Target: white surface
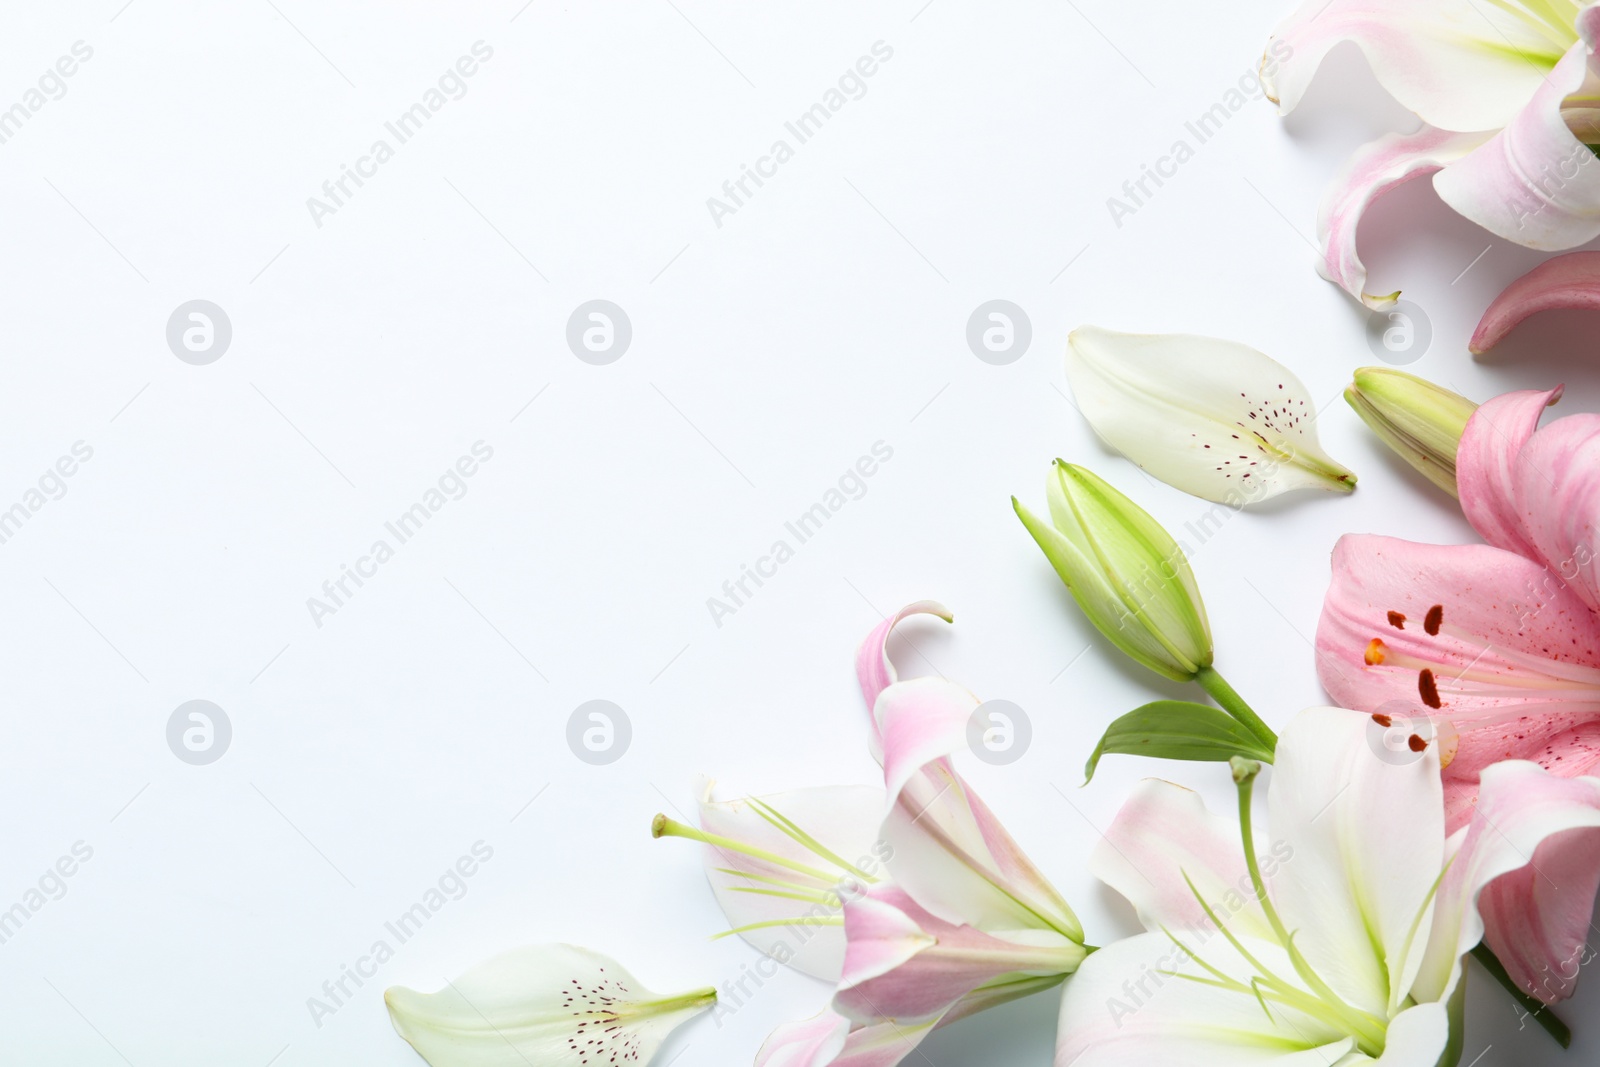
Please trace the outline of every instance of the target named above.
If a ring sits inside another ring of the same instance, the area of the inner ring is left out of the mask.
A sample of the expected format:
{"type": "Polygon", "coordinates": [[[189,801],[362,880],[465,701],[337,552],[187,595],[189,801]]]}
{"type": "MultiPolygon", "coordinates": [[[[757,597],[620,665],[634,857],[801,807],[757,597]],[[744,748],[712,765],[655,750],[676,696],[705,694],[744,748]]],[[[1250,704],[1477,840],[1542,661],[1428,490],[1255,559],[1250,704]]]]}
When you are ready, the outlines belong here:
{"type": "MultiPolygon", "coordinates": [[[[1216,769],[1111,758],[1080,792],[1082,761],[1106,720],[1172,688],[1116,658],[1089,631],[1010,512],[1010,493],[1037,502],[1053,456],[1088,462],[1177,531],[1207,509],[1102,451],[1064,398],[1059,354],[1074,324],[1214,334],[1248,342],[1287,362],[1327,405],[1322,442],[1363,477],[1354,497],[1295,497],[1234,518],[1194,553],[1226,674],[1276,724],[1320,697],[1309,650],[1334,539],[1347,529],[1457,542],[1473,536],[1451,506],[1388,458],[1336,398],[1353,367],[1370,362],[1359,309],[1313,273],[1307,240],[1321,188],[1350,149],[1406,119],[1343,50],[1290,123],[1253,101],[1119,229],[1104,203],[1249,70],[1285,4],[788,3],[741,9],[688,0],[593,4],[416,4],[110,1],[11,7],[0,22],[1,108],[81,39],[95,54],[0,152],[5,278],[0,501],[9,506],[79,439],[95,454],[0,552],[0,634],[8,710],[0,743],[0,907],[81,840],[94,855],[0,952],[0,1061],[19,1064],[414,1064],[381,1007],[385,984],[430,988],[501,947],[562,938],[616,955],[658,990],[736,980],[754,953],[726,940],[692,847],[648,838],[651,815],[686,801],[697,770],[754,790],[872,777],[850,654],[884,610],[930,595],[955,608],[957,625],[917,624],[915,641],[941,672],[1031,713],[1035,746],[1013,767],[971,766],[971,778],[1080,911],[1095,942],[1132,930],[1131,914],[1079,868],[1131,781],[1149,773],[1220,787],[1216,769]],[[304,203],[481,39],[493,60],[320,229],[304,203]],[[479,439],[495,452],[454,500],[319,629],[305,605],[479,439]],[[894,458],[736,614],[715,627],[704,604],[881,439],[894,458]],[[480,839],[494,858],[333,1017],[315,1025],[306,1003],[480,839]],[[704,204],[881,39],[894,57],[720,229],[704,204]],[[209,367],[180,363],[163,339],[168,314],[194,297],[220,303],[234,324],[232,348],[209,367]],[[631,715],[633,748],[611,767],[579,763],[563,740],[571,710],[600,697],[631,715]],[[565,348],[568,314],[596,296],[626,308],[635,338],[618,363],[591,367],[565,348]],[[993,297],[1027,309],[1034,343],[1019,363],[991,367],[967,350],[966,318],[993,297]],[[233,721],[232,748],[209,767],[176,760],[163,733],[176,705],[215,700],[233,721]]],[[[1470,362],[1464,342],[1488,298],[1538,259],[1452,218],[1423,183],[1384,204],[1365,234],[1377,292],[1394,282],[1430,313],[1436,338],[1416,369],[1477,396],[1569,378],[1568,409],[1597,406],[1575,319],[1533,326],[1495,363],[1470,362]]],[[[820,1007],[823,988],[785,973],[719,1027],[706,1017],[678,1038],[679,1067],[747,1063],[770,1026],[820,1007]]],[[[929,1063],[1046,1063],[1055,1007],[1048,996],[959,1026],[924,1046],[929,1063]]],[[[1562,1057],[1479,977],[1464,1063],[1556,1063],[1562,1057]]],[[[1563,1013],[1580,1032],[1571,1063],[1600,1051],[1593,978],[1563,1013]]]]}

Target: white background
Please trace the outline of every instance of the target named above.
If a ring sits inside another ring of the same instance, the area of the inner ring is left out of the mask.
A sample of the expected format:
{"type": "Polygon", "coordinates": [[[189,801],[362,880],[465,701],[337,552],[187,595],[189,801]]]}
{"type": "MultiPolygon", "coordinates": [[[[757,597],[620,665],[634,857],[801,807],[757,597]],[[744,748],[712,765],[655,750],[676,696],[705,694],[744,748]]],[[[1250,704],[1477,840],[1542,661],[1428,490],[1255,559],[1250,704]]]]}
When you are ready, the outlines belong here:
{"type": "MultiPolygon", "coordinates": [[[[613,954],[661,991],[729,982],[755,955],[722,928],[690,845],[649,839],[652,814],[687,807],[696,771],[752,791],[873,778],[851,653],[885,611],[926,596],[951,605],[957,624],[916,623],[905,672],[937,671],[1028,709],[1035,742],[1018,764],[964,769],[1076,907],[1097,944],[1133,930],[1132,913],[1081,868],[1133,780],[1157,772],[1228,798],[1216,768],[1111,758],[1081,791],[1082,763],[1107,720],[1157,695],[1194,695],[1124,663],[1093,635],[1011,513],[1010,494],[1038,503],[1053,456],[1090,464],[1176,530],[1208,510],[1101,449],[1065,398],[1059,354],[1075,324],[1220,335],[1251,343],[1293,367],[1324,406],[1323,444],[1362,475],[1355,495],[1285,498],[1236,517],[1194,554],[1225,674],[1275,725],[1321,698],[1309,652],[1334,540],[1348,530],[1447,542],[1475,540],[1451,502],[1387,456],[1337,397],[1354,367],[1371,362],[1361,309],[1312,271],[1315,207],[1325,182],[1357,144],[1408,122],[1356,56],[1341,50],[1289,122],[1254,100],[1120,228],[1105,203],[1254,66],[1284,3],[777,3],[746,9],[697,1],[417,4],[102,0],[8,7],[0,27],[0,107],[9,107],[79,39],[94,55],[0,152],[6,357],[0,399],[0,508],[15,502],[80,439],[94,456],[0,551],[0,640],[6,701],[0,761],[0,909],[81,839],[94,855],[0,952],[0,1062],[85,1064],[415,1064],[382,1009],[384,985],[433,989],[478,960],[514,945],[566,939],[613,954]],[[494,857],[339,1013],[316,1026],[306,1004],[479,839],[494,857]],[[495,453],[450,504],[320,628],[306,604],[479,439],[495,453]],[[880,439],[894,458],[735,615],[714,626],[705,604],[880,439]],[[305,204],[480,39],[494,58],[320,229],[305,204]],[[720,229],[705,205],[880,40],[894,58],[720,229]],[[612,299],[632,318],[633,345],[609,367],[581,363],[564,343],[567,316],[591,298],[612,299]],[[168,715],[195,697],[216,701],[232,719],[232,747],[211,766],[187,766],[166,745],[168,715]],[[633,746],[612,766],[582,764],[564,741],[569,713],[595,697],[627,709],[633,746]],[[1000,297],[1031,316],[1032,348],[1009,367],[980,363],[964,340],[971,311],[1000,297]],[[164,340],[172,309],[202,297],[231,316],[232,347],[208,367],[179,362],[164,340]]],[[[1476,364],[1464,342],[1492,294],[1539,259],[1454,219],[1422,182],[1383,203],[1362,232],[1377,291],[1401,285],[1432,319],[1432,347],[1412,368],[1475,397],[1567,379],[1570,411],[1596,407],[1591,318],[1550,316],[1476,364]]],[[[747,1063],[772,1025],[816,1012],[825,989],[785,973],[720,1024],[701,1018],[662,1056],[686,1067],[747,1063]]],[[[1042,1064],[1052,1049],[1055,998],[1046,995],[934,1036],[917,1063],[1042,1064]]],[[[1484,1066],[1564,1059],[1475,971],[1466,1057],[1484,1066]]],[[[1580,1033],[1569,1063],[1600,1056],[1594,979],[1563,1012],[1580,1033]]]]}

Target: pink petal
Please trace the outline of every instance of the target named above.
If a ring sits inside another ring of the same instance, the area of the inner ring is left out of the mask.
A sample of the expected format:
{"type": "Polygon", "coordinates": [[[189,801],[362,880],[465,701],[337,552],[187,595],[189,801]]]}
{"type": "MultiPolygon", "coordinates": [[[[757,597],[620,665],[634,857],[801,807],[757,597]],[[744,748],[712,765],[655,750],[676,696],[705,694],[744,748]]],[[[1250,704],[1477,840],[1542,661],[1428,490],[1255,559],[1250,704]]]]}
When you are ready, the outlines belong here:
{"type": "MultiPolygon", "coordinates": [[[[1317,634],[1319,675],[1330,696],[1346,707],[1389,715],[1394,722],[1426,727],[1430,717],[1448,721],[1459,734],[1459,748],[1444,772],[1446,806],[1452,831],[1470,817],[1480,772],[1504,759],[1536,759],[1560,773],[1582,774],[1593,759],[1594,735],[1583,728],[1600,719],[1600,622],[1570,587],[1554,579],[1543,567],[1518,555],[1488,546],[1431,546],[1371,535],[1346,535],[1334,547],[1333,572],[1317,634]],[[1434,709],[1423,700],[1422,671],[1428,670],[1441,707],[1434,709]],[[1428,634],[1430,611],[1439,608],[1438,633],[1428,634]],[[1381,642],[1373,663],[1366,661],[1374,640],[1381,642]],[[1404,616],[1398,627],[1388,616],[1404,616]]],[[[1374,724],[1373,744],[1382,745],[1383,732],[1374,724]]]]}
{"type": "Polygon", "coordinates": [[[1379,196],[1406,182],[1435,173],[1448,164],[1465,156],[1484,142],[1487,135],[1453,133],[1427,126],[1412,135],[1389,134],[1367,145],[1352,158],[1324,196],[1319,212],[1318,232],[1322,245],[1322,258],[1318,264],[1319,273],[1371,308],[1380,310],[1396,303],[1398,292],[1375,296],[1365,292],[1367,272],[1357,250],[1357,229],[1366,210],[1379,196]]]}
{"type": "Polygon", "coordinates": [[[1561,397],[1562,387],[1546,391],[1518,391],[1499,396],[1481,405],[1468,421],[1457,450],[1457,485],[1462,507],[1469,522],[1491,544],[1531,559],[1538,559],[1515,502],[1515,487],[1526,471],[1519,463],[1519,454],[1535,432],[1545,408],[1553,404],[1561,397]]]}
{"type": "Polygon", "coordinates": [[[768,1037],[757,1054],[754,1067],[827,1067],[844,1048],[850,1028],[850,1021],[829,1009],[809,1019],[780,1025],[768,1037]]]}
{"type": "Polygon", "coordinates": [[[1013,974],[1054,975],[1074,970],[1083,957],[1082,947],[1057,937],[1053,943],[1025,944],[994,937],[970,926],[945,923],[917,905],[907,893],[892,886],[880,885],[845,905],[847,952],[845,967],[834,1001],[835,1010],[862,1023],[888,1019],[928,1020],[941,1018],[979,985],[1013,974]]]}
{"type": "Polygon", "coordinates": [[[1570,586],[1593,610],[1600,611],[1600,564],[1596,558],[1597,537],[1600,533],[1600,414],[1580,413],[1558,419],[1533,435],[1518,455],[1514,484],[1516,509],[1525,536],[1535,550],[1531,558],[1544,563],[1556,578],[1570,586]]]}
{"type": "Polygon", "coordinates": [[[888,804],[894,804],[911,779],[924,767],[965,747],[968,724],[980,704],[978,698],[959,685],[936,677],[924,677],[897,683],[883,690],[873,711],[883,742],[883,763],[888,804]]]}
{"type": "Polygon", "coordinates": [[[1440,198],[1459,213],[1501,237],[1531,248],[1550,250],[1570,249],[1600,235],[1600,163],[1593,151],[1574,135],[1563,113],[1563,101],[1600,77],[1589,45],[1581,41],[1573,46],[1544,80],[1522,111],[1481,148],[1447,167],[1433,179],[1440,198]]]}
{"type": "Polygon", "coordinates": [[[1211,814],[1198,793],[1164,780],[1148,779],[1139,782],[1090,856],[1090,872],[1132,903],[1146,929],[1156,933],[1164,928],[1182,939],[1215,932],[1215,925],[1207,916],[1202,901],[1233,931],[1270,940],[1273,933],[1257,903],[1243,856],[1237,819],[1211,814]]]}
{"type": "Polygon", "coordinates": [[[846,1018],[829,1009],[811,1019],[783,1025],[774,1030],[757,1055],[754,1067],[895,1067],[911,1054],[934,1027],[935,1023],[907,1024],[891,1020],[867,1026],[853,1026],[846,1018]]]}
{"type": "Polygon", "coordinates": [[[1340,42],[1353,41],[1365,55],[1379,81],[1398,101],[1432,126],[1465,131],[1495,129],[1510,121],[1517,107],[1535,93],[1544,72],[1559,58],[1560,48],[1522,22],[1490,5],[1454,4],[1428,0],[1308,0],[1275,31],[1263,61],[1262,77],[1268,92],[1286,113],[1297,105],[1327,53],[1340,42]]]}
{"type": "Polygon", "coordinates": [[[1547,1001],[1571,994],[1571,977],[1584,945],[1600,864],[1600,778],[1560,778],[1527,761],[1509,761],[1485,770],[1477,809],[1440,886],[1426,962],[1417,984],[1418,999],[1430,999],[1453,984],[1456,959],[1485,935],[1519,985],[1547,1001]],[[1515,876],[1531,866],[1532,878],[1515,876]]]}
{"type": "MultiPolygon", "coordinates": [[[[1591,959],[1588,938],[1596,891],[1600,886],[1600,828],[1570,829],[1548,837],[1538,846],[1527,866],[1493,880],[1478,899],[1487,942],[1520,987],[1547,1004],[1565,999],[1574,993],[1580,964],[1591,959]]],[[[1583,786],[1591,803],[1597,802],[1596,778],[1560,780],[1570,787],[1583,786]]]]}
{"type": "Polygon", "coordinates": [[[892,878],[926,908],[949,922],[968,923],[990,930],[1037,926],[1042,915],[1059,930],[1082,934],[1070,909],[989,809],[960,776],[947,757],[967,746],[967,723],[980,704],[975,696],[955,683],[932,677],[897,682],[881,692],[872,716],[879,726],[889,809],[882,834],[894,854],[887,864],[892,878]]]}
{"type": "MultiPolygon", "coordinates": [[[[899,622],[913,615],[922,614],[934,615],[953,623],[953,616],[949,609],[929,599],[910,604],[886,619],[871,631],[858,648],[856,659],[858,678],[867,708],[871,711],[883,690],[898,680],[898,675],[887,654],[887,640],[899,622]]],[[[879,741],[877,728],[874,722],[873,749],[877,753],[879,741]]]]}
{"type": "Polygon", "coordinates": [[[1470,352],[1481,354],[1493,348],[1524,320],[1537,313],[1559,309],[1600,310],[1600,252],[1576,252],[1560,256],[1545,262],[1509,285],[1491,304],[1482,317],[1469,344],[1470,352]]]}

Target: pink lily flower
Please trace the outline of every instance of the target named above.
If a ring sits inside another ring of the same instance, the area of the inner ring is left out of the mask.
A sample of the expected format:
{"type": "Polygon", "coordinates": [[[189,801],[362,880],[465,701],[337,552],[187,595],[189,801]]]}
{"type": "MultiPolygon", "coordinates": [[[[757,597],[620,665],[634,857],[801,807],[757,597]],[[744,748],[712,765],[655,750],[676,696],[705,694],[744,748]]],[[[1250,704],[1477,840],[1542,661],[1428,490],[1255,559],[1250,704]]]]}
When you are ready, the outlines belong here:
{"type": "MultiPolygon", "coordinates": [[[[1324,687],[1340,704],[1373,713],[1374,744],[1392,751],[1439,741],[1448,829],[1467,826],[1479,802],[1480,778],[1490,766],[1508,760],[1529,760],[1561,779],[1592,775],[1600,768],[1600,487],[1600,415],[1578,413],[1538,429],[1540,414],[1561,394],[1559,390],[1514,392],[1483,404],[1468,421],[1456,453],[1456,474],[1463,511],[1487,545],[1430,546],[1379,536],[1347,535],[1338,542],[1317,639],[1319,671],[1324,687]]],[[[1497,882],[1485,893],[1486,940],[1522,988],[1549,1004],[1570,995],[1575,983],[1574,953],[1582,949],[1600,875],[1600,834],[1585,832],[1545,840],[1533,864],[1536,871],[1559,871],[1555,880],[1526,875],[1497,882]]]]}
{"type": "Polygon", "coordinates": [[[1432,175],[1436,193],[1454,210],[1503,238],[1531,248],[1555,251],[1576,247],[1600,235],[1600,163],[1592,146],[1600,143],[1600,6],[1571,0],[1507,0],[1484,6],[1437,0],[1308,0],[1274,32],[1260,71],[1267,94],[1286,114],[1299,103],[1325,55],[1340,42],[1355,42],[1388,92],[1423,121],[1416,133],[1385,135],[1358,152],[1327,192],[1319,216],[1320,273],[1375,310],[1391,306],[1400,295],[1366,293],[1367,272],[1355,248],[1358,225],[1371,201],[1404,182],[1432,175]]]}
{"type": "Polygon", "coordinates": [[[885,620],[864,640],[857,657],[858,676],[871,716],[870,749],[883,768],[884,788],[834,787],[728,802],[702,799],[699,830],[657,816],[655,833],[703,841],[710,881],[735,931],[770,958],[836,984],[830,1007],[819,1015],[775,1030],[757,1057],[757,1067],[892,1067],[913,1052],[931,1030],[1000,1003],[1057,986],[1087,955],[1081,926],[1069,907],[955,769],[950,756],[967,745],[967,726],[980,702],[969,691],[940,677],[900,680],[885,648],[895,626],[912,615],[951,616],[938,604],[919,601],[885,620]]]}

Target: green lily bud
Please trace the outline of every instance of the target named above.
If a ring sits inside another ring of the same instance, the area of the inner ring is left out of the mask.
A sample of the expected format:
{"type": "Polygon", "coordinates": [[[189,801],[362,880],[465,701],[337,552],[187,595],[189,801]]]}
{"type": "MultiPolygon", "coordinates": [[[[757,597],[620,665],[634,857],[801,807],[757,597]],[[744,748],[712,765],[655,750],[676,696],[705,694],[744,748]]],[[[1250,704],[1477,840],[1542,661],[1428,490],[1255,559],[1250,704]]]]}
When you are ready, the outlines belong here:
{"type": "Polygon", "coordinates": [[[1456,497],[1456,452],[1466,424],[1479,405],[1459,395],[1413,375],[1388,368],[1366,367],[1356,370],[1353,383],[1345,389],[1344,398],[1381,440],[1436,485],[1456,497]]]}
{"type": "Polygon", "coordinates": [[[1092,623],[1123,652],[1146,667],[1175,680],[1193,680],[1213,659],[1212,639],[1203,603],[1185,555],[1168,533],[1144,510],[1088,470],[1057,460],[1046,487],[1052,522],[1045,523],[1013,498],[1015,511],[1092,623]]]}

